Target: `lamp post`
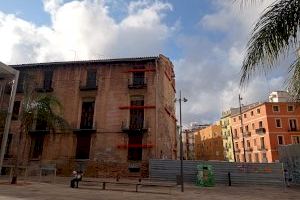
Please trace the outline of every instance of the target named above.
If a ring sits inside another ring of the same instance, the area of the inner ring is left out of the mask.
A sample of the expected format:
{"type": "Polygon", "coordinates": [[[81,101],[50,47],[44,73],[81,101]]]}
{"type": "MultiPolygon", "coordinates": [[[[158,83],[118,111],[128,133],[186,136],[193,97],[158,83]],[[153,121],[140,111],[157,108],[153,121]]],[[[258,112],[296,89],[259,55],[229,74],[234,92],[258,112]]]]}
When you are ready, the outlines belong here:
{"type": "Polygon", "coordinates": [[[182,133],[182,119],[181,104],[182,100],[183,102],[187,102],[187,99],[185,98],[182,99],[181,95],[181,91],[180,90],[180,95],[178,100],[179,104],[180,118],[180,133],[179,137],[180,143],[180,176],[181,180],[180,178],[181,184],[181,192],[184,192],[184,188],[183,173],[183,150],[182,133]]]}
{"type": "Polygon", "coordinates": [[[244,133],[243,128],[244,130],[243,125],[243,121],[242,110],[242,106],[241,102],[242,98],[239,93],[239,108],[240,114],[241,130],[242,136],[243,142],[242,140],[243,144],[244,158],[244,162],[248,162],[246,160],[246,155],[245,144],[244,133]]]}

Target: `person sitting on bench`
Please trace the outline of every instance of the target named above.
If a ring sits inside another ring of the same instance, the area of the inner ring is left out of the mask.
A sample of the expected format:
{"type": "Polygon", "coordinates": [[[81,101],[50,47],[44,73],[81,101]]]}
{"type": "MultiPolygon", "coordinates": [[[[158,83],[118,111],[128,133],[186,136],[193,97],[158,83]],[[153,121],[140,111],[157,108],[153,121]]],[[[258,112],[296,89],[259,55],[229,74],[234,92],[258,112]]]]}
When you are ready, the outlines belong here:
{"type": "Polygon", "coordinates": [[[76,188],[78,188],[78,184],[80,180],[81,182],[82,178],[82,173],[83,175],[82,171],[76,172],[78,171],[73,171],[72,175],[73,173],[73,180],[72,178],[70,186],[73,188],[75,187],[75,182],[76,184],[76,188]]]}

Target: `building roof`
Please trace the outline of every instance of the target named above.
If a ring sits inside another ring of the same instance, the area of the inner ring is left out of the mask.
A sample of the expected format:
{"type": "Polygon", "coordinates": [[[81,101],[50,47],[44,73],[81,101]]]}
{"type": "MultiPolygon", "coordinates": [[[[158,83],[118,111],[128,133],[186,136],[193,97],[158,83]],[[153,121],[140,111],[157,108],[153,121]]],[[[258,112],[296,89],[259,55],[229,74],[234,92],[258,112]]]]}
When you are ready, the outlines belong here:
{"type": "Polygon", "coordinates": [[[33,67],[38,67],[57,66],[78,65],[79,64],[105,64],[112,63],[127,62],[131,62],[150,61],[154,61],[160,57],[158,56],[155,56],[151,57],[142,57],[126,58],[122,58],[106,59],[90,60],[72,61],[51,62],[39,63],[20,64],[12,65],[8,65],[14,68],[33,67]]]}

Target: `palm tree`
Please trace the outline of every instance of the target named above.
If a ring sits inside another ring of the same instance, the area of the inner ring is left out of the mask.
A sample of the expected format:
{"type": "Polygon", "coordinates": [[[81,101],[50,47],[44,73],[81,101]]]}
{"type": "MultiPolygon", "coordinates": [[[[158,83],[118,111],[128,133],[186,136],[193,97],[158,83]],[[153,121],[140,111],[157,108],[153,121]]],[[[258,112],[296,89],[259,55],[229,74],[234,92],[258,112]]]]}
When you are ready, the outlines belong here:
{"type": "Polygon", "coordinates": [[[45,93],[41,94],[35,91],[34,82],[28,75],[24,82],[24,97],[21,108],[19,117],[20,123],[21,121],[19,131],[17,138],[17,152],[15,164],[13,172],[13,176],[11,184],[16,184],[17,182],[18,167],[20,163],[21,150],[21,146],[22,141],[25,141],[24,149],[25,151],[28,133],[32,130],[35,123],[40,122],[46,125],[45,129],[46,128],[54,133],[57,130],[65,131],[68,130],[69,126],[65,119],[61,117],[62,111],[62,106],[58,99],[54,96],[45,93]]]}
{"type": "MultiPolygon", "coordinates": [[[[276,63],[280,57],[289,55],[292,50],[296,50],[300,47],[299,42],[300,18],[300,0],[277,0],[267,8],[259,19],[255,26],[250,39],[247,45],[247,51],[242,66],[242,71],[240,84],[243,85],[248,82],[249,78],[259,71],[265,73],[275,67],[276,63]]],[[[288,85],[287,86],[293,97],[298,99],[300,96],[300,55],[298,55],[295,61],[291,65],[289,70],[290,76],[287,81],[288,85]]],[[[242,0],[243,3],[248,2],[253,2],[256,0],[242,0]]]]}

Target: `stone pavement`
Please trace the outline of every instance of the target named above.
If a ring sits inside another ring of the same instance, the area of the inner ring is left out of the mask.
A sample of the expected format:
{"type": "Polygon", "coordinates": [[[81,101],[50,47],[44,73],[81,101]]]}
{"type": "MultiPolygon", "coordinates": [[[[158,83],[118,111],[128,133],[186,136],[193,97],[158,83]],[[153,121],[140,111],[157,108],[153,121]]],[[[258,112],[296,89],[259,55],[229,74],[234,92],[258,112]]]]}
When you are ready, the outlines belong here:
{"type": "Polygon", "coordinates": [[[167,188],[151,187],[143,189],[144,192],[132,192],[136,189],[131,185],[126,186],[108,186],[107,189],[115,189],[113,190],[101,190],[101,186],[90,186],[83,184],[78,188],[69,188],[69,178],[57,178],[56,183],[50,183],[31,181],[19,181],[18,185],[10,185],[7,180],[0,178],[0,200],[72,200],[83,199],[92,200],[96,199],[111,200],[123,199],[124,200],[130,200],[141,199],[146,200],[154,199],[159,200],[182,199],[197,200],[201,199],[210,200],[214,199],[227,200],[238,199],[253,200],[262,199],[266,200],[285,199],[300,199],[300,187],[293,187],[285,189],[277,187],[239,186],[240,187],[234,186],[230,187],[226,186],[218,186],[210,188],[199,188],[190,184],[186,184],[184,193],[180,193],[180,187],[172,189],[170,195],[167,188]],[[119,188],[119,192],[115,190],[119,188]]]}

